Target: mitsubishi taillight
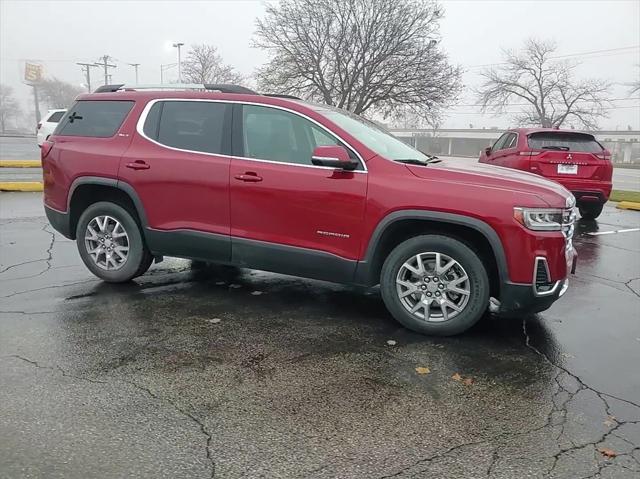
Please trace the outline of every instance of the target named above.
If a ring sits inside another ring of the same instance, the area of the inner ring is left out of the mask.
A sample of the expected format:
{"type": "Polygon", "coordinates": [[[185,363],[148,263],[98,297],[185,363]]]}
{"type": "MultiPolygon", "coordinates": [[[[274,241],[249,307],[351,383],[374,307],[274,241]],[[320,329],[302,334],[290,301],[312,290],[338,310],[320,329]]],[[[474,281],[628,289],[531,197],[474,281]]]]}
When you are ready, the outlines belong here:
{"type": "Polygon", "coordinates": [[[594,155],[597,157],[603,160],[611,160],[611,155],[606,152],[601,152],[603,153],[598,153],[594,155]]]}

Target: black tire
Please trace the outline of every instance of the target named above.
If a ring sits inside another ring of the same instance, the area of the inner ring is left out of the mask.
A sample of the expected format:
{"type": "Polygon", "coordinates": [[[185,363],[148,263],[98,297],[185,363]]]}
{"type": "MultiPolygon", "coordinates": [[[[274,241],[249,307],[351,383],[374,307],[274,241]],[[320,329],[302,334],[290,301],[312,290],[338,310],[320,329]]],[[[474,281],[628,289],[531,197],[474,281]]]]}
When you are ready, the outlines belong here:
{"type": "Polygon", "coordinates": [[[604,207],[604,203],[585,203],[577,205],[581,216],[584,220],[595,220],[601,213],[604,207]]]}
{"type": "Polygon", "coordinates": [[[433,235],[425,235],[412,238],[401,243],[389,254],[382,267],[380,287],[383,299],[387,308],[397,321],[409,329],[424,334],[442,336],[447,336],[462,333],[474,325],[483,315],[488,308],[490,288],[488,274],[480,258],[473,250],[463,243],[449,236],[433,235]],[[439,322],[429,322],[411,313],[401,302],[396,285],[396,279],[402,265],[413,256],[428,252],[442,253],[457,261],[467,274],[470,293],[465,307],[453,318],[439,322]]]}
{"type": "Polygon", "coordinates": [[[84,263],[92,273],[106,282],[115,283],[126,282],[145,273],[154,259],[145,244],[138,224],[130,212],[121,206],[110,202],[98,202],[89,206],[81,215],[76,228],[76,241],[79,253],[84,263]],[[98,266],[89,254],[85,241],[85,235],[88,225],[94,218],[105,215],[116,219],[123,227],[128,237],[128,253],[126,261],[119,269],[107,270],[98,266]]]}

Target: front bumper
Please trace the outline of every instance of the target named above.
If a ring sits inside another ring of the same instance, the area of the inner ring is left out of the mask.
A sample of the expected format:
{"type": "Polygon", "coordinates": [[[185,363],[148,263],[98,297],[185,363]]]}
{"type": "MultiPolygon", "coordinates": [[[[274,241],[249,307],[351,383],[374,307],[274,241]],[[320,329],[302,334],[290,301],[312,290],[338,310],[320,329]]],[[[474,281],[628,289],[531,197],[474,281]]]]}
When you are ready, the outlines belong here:
{"type": "MultiPolygon", "coordinates": [[[[504,283],[501,288],[499,306],[496,308],[499,315],[528,314],[538,313],[547,309],[557,300],[565,294],[569,285],[569,281],[568,277],[555,281],[551,288],[541,293],[536,287],[534,275],[534,283],[530,284],[504,283]]],[[[575,273],[577,261],[577,253],[573,247],[566,251],[567,275],[575,273]]]]}

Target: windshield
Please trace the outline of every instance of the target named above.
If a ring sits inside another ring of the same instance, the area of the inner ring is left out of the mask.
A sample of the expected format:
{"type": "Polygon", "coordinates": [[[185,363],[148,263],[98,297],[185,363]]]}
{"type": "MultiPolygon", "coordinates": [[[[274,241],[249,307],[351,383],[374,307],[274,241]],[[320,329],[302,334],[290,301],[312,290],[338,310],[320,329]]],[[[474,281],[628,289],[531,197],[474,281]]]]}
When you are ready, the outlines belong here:
{"type": "Polygon", "coordinates": [[[330,109],[324,109],[319,112],[350,134],[366,146],[378,154],[390,160],[418,160],[422,162],[428,162],[430,157],[424,154],[403,142],[382,128],[366,120],[348,112],[330,109]]]}

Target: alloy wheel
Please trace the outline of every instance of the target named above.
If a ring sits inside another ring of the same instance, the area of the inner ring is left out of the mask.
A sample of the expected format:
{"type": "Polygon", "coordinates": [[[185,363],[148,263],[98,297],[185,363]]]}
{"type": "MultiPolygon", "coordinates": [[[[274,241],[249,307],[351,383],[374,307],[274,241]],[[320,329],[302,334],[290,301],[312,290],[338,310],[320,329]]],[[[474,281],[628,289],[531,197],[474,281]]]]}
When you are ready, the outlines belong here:
{"type": "Polygon", "coordinates": [[[104,215],[95,217],[88,223],[85,234],[85,246],[87,252],[97,266],[105,270],[118,270],[126,263],[129,252],[129,238],[127,233],[122,224],[117,220],[110,216],[104,215]]]}
{"type": "Polygon", "coordinates": [[[469,278],[465,270],[459,262],[444,253],[434,252],[424,252],[413,256],[406,260],[400,268],[396,277],[396,288],[399,300],[405,309],[413,315],[426,322],[441,322],[451,320],[462,312],[468,304],[471,291],[469,278]]]}

